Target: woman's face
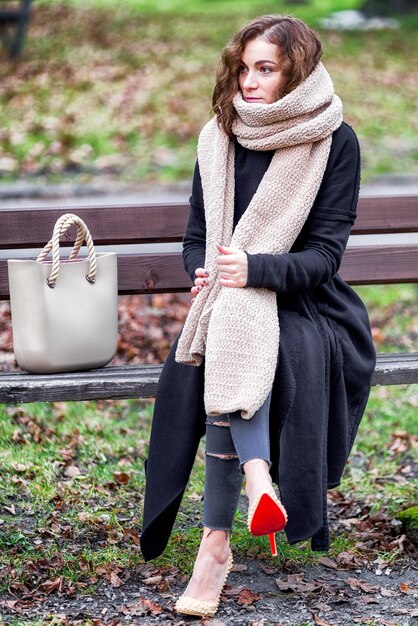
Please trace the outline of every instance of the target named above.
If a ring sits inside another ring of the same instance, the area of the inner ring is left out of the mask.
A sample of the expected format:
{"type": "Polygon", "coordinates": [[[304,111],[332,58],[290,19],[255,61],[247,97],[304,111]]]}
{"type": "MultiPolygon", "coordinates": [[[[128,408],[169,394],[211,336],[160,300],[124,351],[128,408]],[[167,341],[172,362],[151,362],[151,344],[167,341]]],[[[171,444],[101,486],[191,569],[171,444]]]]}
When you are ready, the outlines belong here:
{"type": "Polygon", "coordinates": [[[279,60],[279,52],[278,47],[274,44],[266,41],[260,36],[246,44],[241,60],[241,65],[239,73],[239,85],[243,98],[248,102],[270,104],[277,100],[280,87],[284,81],[283,75],[280,69],[279,60]]]}

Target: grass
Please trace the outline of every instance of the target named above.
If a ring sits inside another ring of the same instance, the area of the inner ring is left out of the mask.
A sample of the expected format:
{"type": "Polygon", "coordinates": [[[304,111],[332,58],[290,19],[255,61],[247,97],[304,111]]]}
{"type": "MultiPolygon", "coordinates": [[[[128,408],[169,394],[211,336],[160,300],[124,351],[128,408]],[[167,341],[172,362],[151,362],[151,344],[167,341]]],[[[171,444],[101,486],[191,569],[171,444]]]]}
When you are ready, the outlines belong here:
{"type": "Polygon", "coordinates": [[[376,347],[379,352],[401,352],[416,351],[418,346],[418,312],[416,304],[418,299],[418,284],[404,284],[402,285],[382,285],[362,287],[355,287],[356,291],[365,303],[369,313],[373,335],[376,347]]]}
{"type": "MultiPolygon", "coordinates": [[[[70,584],[79,585],[80,594],[96,583],[107,567],[134,568],[143,561],[135,538],[140,525],[144,482],[143,463],[149,431],[151,406],[137,401],[96,403],[35,404],[18,407],[2,406],[0,414],[0,461],[1,481],[0,506],[0,555],[1,589],[17,581],[29,587],[63,575],[70,584]],[[75,463],[83,472],[77,478],[65,478],[64,467],[75,463]],[[75,442],[73,459],[64,463],[62,452],[75,442]],[[114,474],[122,470],[130,478],[126,484],[117,484],[114,474]],[[38,579],[28,567],[28,560],[37,564],[38,579]]],[[[374,389],[340,490],[362,503],[367,503],[372,511],[384,507],[390,516],[413,503],[416,492],[412,480],[403,480],[399,469],[418,460],[417,450],[408,449],[399,453],[391,450],[393,431],[416,432],[417,391],[412,387],[374,389]]],[[[202,451],[197,456],[193,473],[169,546],[163,556],[155,562],[156,566],[178,567],[182,572],[189,572],[200,538],[204,470],[202,451]]],[[[233,534],[234,550],[238,553],[268,557],[266,538],[254,538],[247,533],[245,510],[238,510],[233,534]]],[[[301,565],[317,561],[321,554],[310,552],[307,541],[290,547],[281,536],[278,547],[280,559],[301,565]]],[[[356,548],[352,533],[338,534],[332,538],[331,555],[356,548]]]]}
{"type": "Polygon", "coordinates": [[[416,500],[416,478],[402,472],[405,467],[418,461],[418,451],[407,444],[404,452],[400,454],[399,449],[403,448],[402,439],[407,434],[417,436],[418,432],[416,419],[418,403],[418,391],[417,385],[373,388],[366,413],[361,424],[359,436],[352,451],[351,460],[346,469],[341,487],[342,491],[355,492],[369,505],[371,514],[383,508],[393,517],[408,503],[413,504],[416,500]]]}
{"type": "MultiPolygon", "coordinates": [[[[256,15],[277,11],[295,13],[317,29],[319,17],[339,9],[356,8],[360,0],[310,0],[302,5],[289,5],[285,2],[238,0],[193,0],[185,5],[178,0],[128,0],[121,4],[113,0],[72,0],[64,3],[53,0],[39,0],[36,4],[22,60],[12,64],[2,52],[0,107],[0,176],[7,180],[25,177],[56,182],[66,178],[87,182],[97,176],[125,182],[167,182],[190,179],[194,165],[196,141],[199,130],[209,117],[210,101],[220,50],[239,26],[256,15]]],[[[363,181],[380,174],[396,172],[418,174],[418,142],[416,130],[415,100],[418,47],[415,31],[418,21],[413,15],[398,31],[335,33],[320,31],[325,47],[325,61],[344,103],[346,120],[357,129],[363,152],[363,181]]]]}
{"type": "MultiPolygon", "coordinates": [[[[222,0],[193,0],[185,5],[181,0],[125,0],[124,7],[127,12],[140,15],[149,14],[190,15],[198,13],[208,15],[229,15],[233,13],[244,13],[251,12],[251,4],[246,0],[230,0],[226,2],[222,0]]],[[[303,19],[314,19],[328,14],[333,11],[359,7],[361,0],[311,0],[303,6],[298,6],[298,11],[303,15],[303,19]]],[[[69,0],[68,4],[74,7],[86,6],[96,8],[113,9],[118,6],[115,0],[69,0]]],[[[268,0],[255,3],[257,8],[272,11],[273,7],[278,5],[268,0]]],[[[57,4],[57,0],[39,0],[39,5],[52,6],[57,4]]],[[[279,5],[286,6],[286,2],[280,2],[279,5]]],[[[291,5],[287,5],[289,10],[291,5]]]]}

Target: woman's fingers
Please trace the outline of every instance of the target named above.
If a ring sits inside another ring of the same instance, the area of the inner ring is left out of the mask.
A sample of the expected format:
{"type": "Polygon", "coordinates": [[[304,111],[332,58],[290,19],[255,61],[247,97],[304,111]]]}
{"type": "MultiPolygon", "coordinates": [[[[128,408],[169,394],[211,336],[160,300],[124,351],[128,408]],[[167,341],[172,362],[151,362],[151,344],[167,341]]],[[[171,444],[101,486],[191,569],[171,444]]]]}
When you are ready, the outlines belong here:
{"type": "Polygon", "coordinates": [[[196,277],[194,281],[194,285],[199,287],[202,288],[209,283],[209,273],[206,269],[202,268],[197,268],[195,272],[196,277]]]}
{"type": "Polygon", "coordinates": [[[232,254],[239,251],[238,249],[229,248],[225,246],[219,245],[221,244],[216,244],[217,251],[221,253],[219,254],[227,255],[232,254]]]}
{"type": "Polygon", "coordinates": [[[194,281],[194,285],[191,289],[191,294],[195,297],[191,300],[192,304],[198,294],[209,282],[209,271],[204,268],[196,268],[195,273],[196,277],[194,281]]]}
{"type": "Polygon", "coordinates": [[[246,253],[240,250],[217,245],[217,249],[220,253],[216,260],[217,266],[220,276],[220,281],[223,286],[234,287],[243,287],[246,285],[248,276],[248,262],[246,253]]]}
{"type": "MultiPolygon", "coordinates": [[[[216,260],[219,277],[221,284],[226,287],[233,287],[237,288],[246,286],[248,273],[248,266],[247,255],[241,250],[216,244],[219,255],[216,260]]],[[[196,297],[204,288],[210,282],[209,271],[204,268],[197,268],[195,272],[194,286],[191,289],[191,294],[193,297],[192,304],[196,297]]]]}
{"type": "Polygon", "coordinates": [[[222,286],[228,287],[241,288],[246,286],[246,278],[239,276],[241,277],[224,277],[220,276],[220,282],[222,286]]]}
{"type": "Polygon", "coordinates": [[[198,277],[203,277],[201,278],[208,277],[209,277],[209,271],[204,268],[197,268],[195,271],[195,275],[198,277]]]}
{"type": "Polygon", "coordinates": [[[207,278],[195,278],[194,283],[196,285],[204,286],[208,284],[209,283],[209,279],[207,278]]]}

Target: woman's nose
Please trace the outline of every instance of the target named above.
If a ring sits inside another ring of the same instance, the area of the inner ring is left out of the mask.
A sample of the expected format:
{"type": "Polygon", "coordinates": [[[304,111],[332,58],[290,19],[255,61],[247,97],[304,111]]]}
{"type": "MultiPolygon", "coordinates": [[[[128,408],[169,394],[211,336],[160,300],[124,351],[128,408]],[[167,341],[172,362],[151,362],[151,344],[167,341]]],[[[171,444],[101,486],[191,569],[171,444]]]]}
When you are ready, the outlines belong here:
{"type": "Polygon", "coordinates": [[[256,88],[258,85],[256,78],[256,75],[252,72],[249,71],[246,75],[243,84],[244,87],[249,88],[256,88]]]}

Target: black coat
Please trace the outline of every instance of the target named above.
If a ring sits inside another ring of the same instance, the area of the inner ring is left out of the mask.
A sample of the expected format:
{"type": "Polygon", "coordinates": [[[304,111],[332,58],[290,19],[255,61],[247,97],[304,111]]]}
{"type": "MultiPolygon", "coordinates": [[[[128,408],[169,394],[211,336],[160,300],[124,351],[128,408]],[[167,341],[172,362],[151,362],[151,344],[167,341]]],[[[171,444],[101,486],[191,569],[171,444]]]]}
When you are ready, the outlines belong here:
{"type": "MultiPolygon", "coordinates": [[[[361,300],[337,273],[356,214],[359,186],[360,159],[357,139],[352,129],[344,123],[333,135],[330,155],[321,185],[307,221],[290,252],[286,254],[248,254],[248,285],[276,290],[280,330],[280,345],[270,411],[271,473],[288,513],[286,535],[290,544],[310,537],[313,550],[327,550],[329,546],[326,499],[327,489],[338,485],[368,399],[375,358],[367,312],[361,300]]],[[[206,429],[203,399],[204,368],[177,364],[174,359],[177,340],[166,361],[158,387],[146,471],[147,480],[140,547],[146,560],[159,556],[166,546],[190,473],[200,439],[206,429]]],[[[235,225],[246,209],[271,159],[273,152],[253,152],[236,144],[235,169],[235,225]]],[[[205,221],[200,174],[196,165],[191,200],[191,212],[184,240],[184,260],[186,269],[193,280],[196,267],[204,267],[205,221]]]]}

